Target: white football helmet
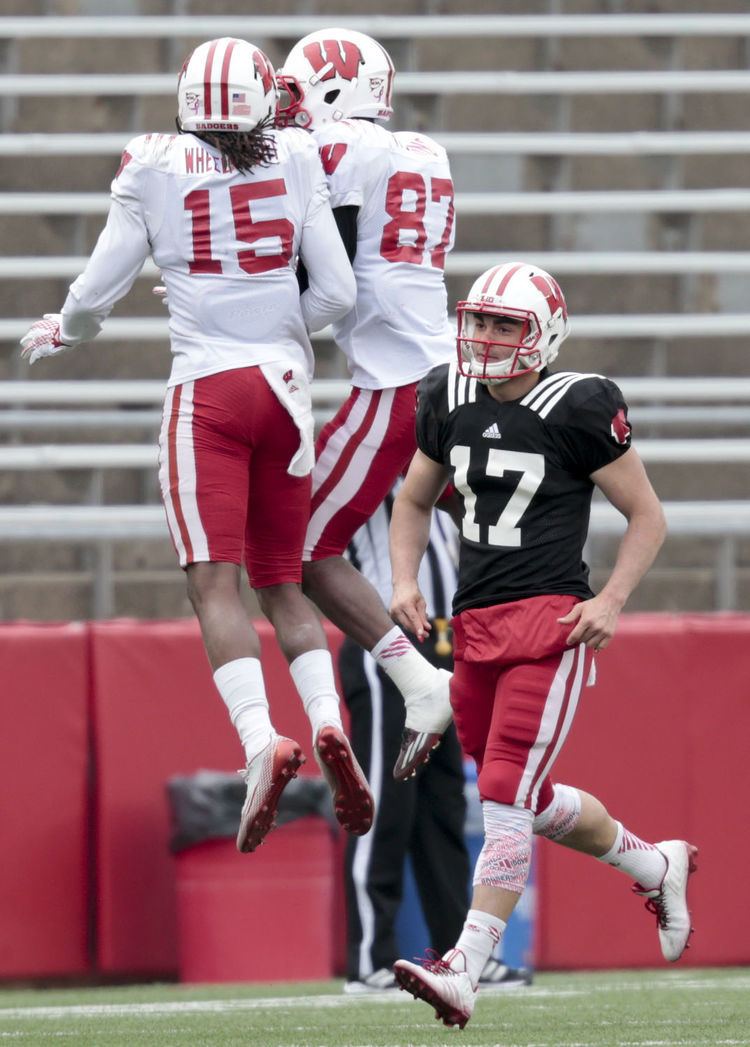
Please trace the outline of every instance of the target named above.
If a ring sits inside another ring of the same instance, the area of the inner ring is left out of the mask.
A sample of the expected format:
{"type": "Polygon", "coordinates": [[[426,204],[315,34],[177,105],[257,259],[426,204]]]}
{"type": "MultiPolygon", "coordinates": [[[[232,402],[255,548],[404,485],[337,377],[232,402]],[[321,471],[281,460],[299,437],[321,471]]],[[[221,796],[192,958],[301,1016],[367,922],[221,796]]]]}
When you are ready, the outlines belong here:
{"type": "Polygon", "coordinates": [[[552,276],[538,267],[520,262],[509,262],[490,268],[474,282],[466,300],[457,304],[457,341],[459,370],[462,375],[475,378],[485,384],[498,384],[517,376],[541,370],[555,359],[560,346],[570,332],[566,303],[560,287],[552,276]],[[515,335],[493,335],[491,317],[506,317],[524,324],[515,335]]]}
{"type": "Polygon", "coordinates": [[[265,119],[274,116],[278,99],[278,91],[273,67],[265,54],[253,44],[239,39],[225,37],[201,43],[185,60],[178,81],[178,118],[181,129],[188,132],[214,131],[225,132],[246,132],[252,130],[265,119]]]}
{"type": "Polygon", "coordinates": [[[339,28],[331,28],[314,32],[301,39],[292,49],[277,75],[281,97],[278,112],[278,124],[314,129],[350,117],[361,117],[388,120],[392,114],[391,97],[394,67],[389,55],[377,41],[360,32],[339,28]]]}

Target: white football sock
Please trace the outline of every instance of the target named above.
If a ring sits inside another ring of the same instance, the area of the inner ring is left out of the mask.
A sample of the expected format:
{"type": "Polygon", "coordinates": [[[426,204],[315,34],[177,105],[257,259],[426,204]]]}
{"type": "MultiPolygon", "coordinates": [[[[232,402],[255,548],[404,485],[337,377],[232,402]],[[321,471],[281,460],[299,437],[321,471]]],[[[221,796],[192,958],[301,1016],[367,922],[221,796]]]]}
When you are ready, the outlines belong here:
{"type": "Polygon", "coordinates": [[[453,970],[467,972],[475,989],[488,960],[495,950],[507,926],[505,922],[498,917],[480,910],[470,909],[461,934],[455,948],[446,953],[443,959],[453,970]]]}
{"type": "Polygon", "coordinates": [[[618,869],[633,879],[647,890],[658,888],[661,884],[667,869],[666,859],[655,846],[640,839],[623,827],[621,823],[617,822],[617,835],[611,849],[597,859],[618,869]]]}
{"type": "Polygon", "coordinates": [[[394,627],[373,647],[371,653],[378,665],[389,677],[401,693],[406,701],[418,700],[429,695],[435,686],[436,675],[438,670],[421,655],[399,627],[394,627]]]}
{"type": "Polygon", "coordinates": [[[229,711],[230,718],[238,733],[248,761],[261,751],[275,732],[271,722],[260,659],[242,658],[227,662],[214,672],[213,676],[215,684],[229,711]]]}
{"type": "Polygon", "coordinates": [[[289,666],[291,675],[311,724],[313,741],[323,725],[333,725],[343,730],[339,699],[336,689],[331,653],[326,649],[317,649],[298,656],[289,666]]]}

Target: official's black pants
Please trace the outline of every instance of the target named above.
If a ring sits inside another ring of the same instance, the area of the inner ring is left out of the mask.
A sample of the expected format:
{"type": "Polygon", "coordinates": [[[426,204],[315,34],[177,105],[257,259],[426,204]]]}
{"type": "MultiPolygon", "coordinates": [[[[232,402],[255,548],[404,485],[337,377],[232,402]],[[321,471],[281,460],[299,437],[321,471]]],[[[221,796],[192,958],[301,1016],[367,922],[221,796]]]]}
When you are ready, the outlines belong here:
{"type": "MultiPolygon", "coordinates": [[[[469,860],[464,838],[465,802],[462,757],[453,724],[426,765],[408,782],[397,782],[391,777],[404,724],[404,702],[396,687],[359,646],[346,639],[339,660],[344,698],[351,716],[350,738],[356,755],[367,776],[375,797],[376,813],[373,829],[363,837],[349,837],[346,850],[347,954],[347,979],[356,981],[381,968],[390,968],[399,955],[393,926],[401,902],[405,858],[410,855],[425,918],[432,945],[441,955],[453,946],[460,935],[468,907],[469,860]]],[[[451,669],[450,659],[430,658],[437,664],[451,669]]]]}

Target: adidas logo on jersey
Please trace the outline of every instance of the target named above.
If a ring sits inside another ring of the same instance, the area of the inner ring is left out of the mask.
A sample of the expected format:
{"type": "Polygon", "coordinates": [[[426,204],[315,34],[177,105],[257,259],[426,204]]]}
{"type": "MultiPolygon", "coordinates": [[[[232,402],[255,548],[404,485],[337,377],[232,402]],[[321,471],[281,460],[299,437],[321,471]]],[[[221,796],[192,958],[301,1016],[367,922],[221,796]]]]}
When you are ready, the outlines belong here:
{"type": "Polygon", "coordinates": [[[489,439],[501,439],[501,433],[497,423],[493,423],[483,432],[482,436],[489,439]]]}

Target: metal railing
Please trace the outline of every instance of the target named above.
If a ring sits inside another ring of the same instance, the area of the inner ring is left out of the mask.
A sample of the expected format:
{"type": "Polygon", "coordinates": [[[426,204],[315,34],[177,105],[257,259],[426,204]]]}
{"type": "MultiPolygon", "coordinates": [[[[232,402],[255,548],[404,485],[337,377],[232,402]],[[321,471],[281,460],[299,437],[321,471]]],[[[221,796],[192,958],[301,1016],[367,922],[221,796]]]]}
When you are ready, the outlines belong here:
{"type": "MultiPolygon", "coordinates": [[[[400,16],[396,15],[346,15],[346,26],[382,39],[479,38],[615,37],[630,36],[665,37],[705,37],[750,36],[750,15],[741,13],[673,14],[634,13],[630,14],[501,15],[481,14],[400,16]]],[[[231,35],[253,39],[267,37],[295,40],[312,31],[331,25],[331,15],[231,16],[108,16],[11,16],[0,18],[0,38],[38,38],[49,39],[72,38],[164,38],[231,35]]]]}
{"type": "MultiPolygon", "coordinates": [[[[746,93],[750,90],[750,71],[739,69],[723,70],[696,70],[578,71],[566,72],[532,71],[403,71],[398,74],[399,96],[464,95],[549,95],[553,96],[586,94],[607,95],[629,94],[746,93]]],[[[0,74],[0,97],[72,97],[79,96],[172,97],[175,90],[174,73],[110,74],[0,74]]]]}
{"type": "MultiPolygon", "coordinates": [[[[707,131],[693,132],[669,131],[534,133],[454,132],[431,131],[430,135],[452,154],[579,156],[591,155],[628,156],[736,155],[750,153],[750,133],[743,129],[732,131],[707,131]]],[[[41,156],[111,156],[115,159],[137,132],[97,133],[15,133],[0,134],[0,155],[27,158],[41,156]]]]}
{"type": "MultiPolygon", "coordinates": [[[[90,547],[94,557],[92,613],[98,618],[111,617],[115,605],[114,589],[116,581],[113,565],[113,545],[118,542],[169,541],[163,508],[158,505],[111,505],[105,506],[0,506],[0,542],[50,542],[83,543],[90,547]]],[[[715,610],[734,610],[737,604],[736,567],[737,541],[750,536],[750,501],[664,502],[670,539],[705,537],[718,538],[714,563],[715,591],[715,610]]],[[[617,537],[625,528],[624,518],[608,503],[596,503],[592,506],[590,538],[617,537]]]]}
{"type": "MultiPolygon", "coordinates": [[[[590,252],[532,251],[524,252],[524,259],[557,275],[613,275],[617,274],[666,275],[705,273],[750,273],[750,251],[610,251],[590,252]]],[[[28,280],[54,278],[73,279],[82,272],[88,261],[88,256],[67,255],[18,256],[0,256],[0,280],[28,280]]],[[[483,251],[453,251],[446,256],[446,272],[450,275],[470,275],[479,273],[507,259],[501,253],[483,251]]],[[[150,258],[143,267],[139,277],[156,280],[160,270],[150,258]]]]}
{"type": "MultiPolygon", "coordinates": [[[[456,193],[455,208],[464,218],[471,215],[547,215],[577,213],[698,213],[747,212],[750,208],[750,188],[714,188],[691,190],[611,190],[543,192],[472,192],[456,193]]],[[[109,193],[83,192],[2,192],[0,196],[0,215],[103,215],[108,212],[111,201],[109,193]]]]}

